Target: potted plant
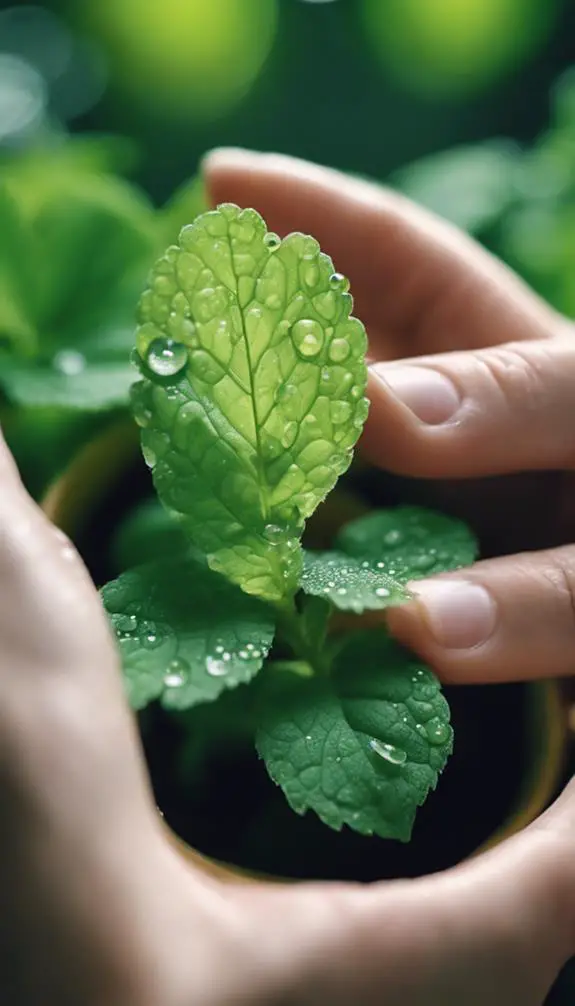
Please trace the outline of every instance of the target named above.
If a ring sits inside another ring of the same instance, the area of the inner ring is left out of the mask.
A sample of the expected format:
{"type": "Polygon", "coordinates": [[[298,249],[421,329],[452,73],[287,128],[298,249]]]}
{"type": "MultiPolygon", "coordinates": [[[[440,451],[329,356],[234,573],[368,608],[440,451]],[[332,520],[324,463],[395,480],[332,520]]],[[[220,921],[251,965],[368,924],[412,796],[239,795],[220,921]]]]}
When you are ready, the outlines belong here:
{"type": "Polygon", "coordinates": [[[408,845],[418,808],[436,785],[454,746],[449,706],[432,671],[388,637],[382,613],[387,606],[409,600],[408,581],[473,562],[477,548],[471,531],[458,521],[414,507],[368,510],[351,473],[346,497],[331,491],[347,469],[367,413],[364,327],[355,317],[347,282],[312,238],[297,233],[280,240],[254,210],[225,205],[196,219],[157,262],[141,300],[134,361],[142,376],[132,387],[132,408],[141,432],[142,451],[162,507],[149,502],[150,484],[141,467],[128,465],[134,434],[126,425],[86,449],[44,500],[46,512],[69,530],[98,483],[107,523],[93,512],[83,551],[101,583],[111,568],[111,523],[117,529],[116,550],[147,561],[105,585],[102,595],[118,640],[128,695],[137,711],[160,808],[189,848],[243,870],[295,877],[371,879],[428,872],[467,856],[501,830],[513,830],[537,814],[557,783],[564,737],[563,716],[554,684],[451,690],[456,752],[433,798],[419,813],[413,839],[408,845]],[[301,547],[326,543],[327,527],[334,535],[328,552],[301,547]]]}

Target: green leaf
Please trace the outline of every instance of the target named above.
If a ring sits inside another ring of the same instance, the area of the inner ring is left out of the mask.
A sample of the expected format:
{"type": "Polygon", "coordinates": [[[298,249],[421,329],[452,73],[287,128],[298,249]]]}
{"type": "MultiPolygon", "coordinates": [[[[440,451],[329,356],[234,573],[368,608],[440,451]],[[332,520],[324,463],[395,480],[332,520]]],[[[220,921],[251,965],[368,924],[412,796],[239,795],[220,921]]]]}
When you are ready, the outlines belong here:
{"type": "Polygon", "coordinates": [[[370,562],[375,570],[380,570],[403,584],[410,580],[429,576],[470,565],[477,557],[478,547],[475,537],[464,523],[453,518],[417,506],[403,506],[387,510],[375,511],[348,524],[341,530],[336,540],[336,546],[346,554],[370,562]]]}
{"type": "Polygon", "coordinates": [[[158,698],[165,708],[184,709],[199,703],[214,701],[222,691],[252,679],[259,670],[272,643],[274,628],[272,610],[254,598],[250,598],[222,577],[187,557],[149,564],[127,572],[102,588],[102,598],[118,640],[129,699],[134,708],[139,709],[158,698]]]}
{"type": "Polygon", "coordinates": [[[7,396],[11,401],[27,407],[54,407],[93,412],[125,406],[129,398],[129,393],[134,374],[128,362],[88,363],[83,355],[73,350],[67,350],[55,355],[53,363],[45,364],[33,360],[28,363],[11,358],[4,358],[1,363],[1,382],[7,396]],[[71,372],[66,372],[68,366],[71,372]]]}
{"type": "MultiPolygon", "coordinates": [[[[25,211],[26,201],[22,186],[16,188],[20,198],[12,207],[12,225],[5,228],[0,255],[0,333],[11,337],[13,352],[2,359],[0,383],[9,401],[26,406],[66,408],[90,412],[127,405],[134,374],[129,362],[138,294],[158,246],[158,233],[153,211],[145,199],[122,180],[86,174],[57,189],[54,185],[48,197],[33,210],[25,211]]],[[[6,206],[0,188],[0,223],[6,206]]]]}
{"type": "Polygon", "coordinates": [[[523,154],[513,142],[501,139],[493,139],[482,143],[458,147],[427,156],[402,169],[392,179],[404,194],[465,230],[475,234],[483,232],[503,215],[516,197],[516,181],[523,154]]]}
{"type": "Polygon", "coordinates": [[[36,248],[32,233],[8,187],[4,181],[0,181],[0,343],[6,341],[27,351],[34,347],[36,339],[36,320],[35,316],[37,287],[36,274],[36,248]]]}
{"type": "Polygon", "coordinates": [[[114,563],[119,570],[123,570],[159,559],[180,556],[191,549],[177,519],[162,506],[156,498],[145,500],[132,510],[120,526],[111,543],[111,551],[114,563]]]}
{"type": "Polygon", "coordinates": [[[143,453],[153,470],[156,489],[165,506],[184,515],[184,526],[192,541],[207,554],[210,565],[252,593],[276,602],[296,591],[301,570],[301,553],[298,541],[304,523],[346,469],[367,413],[364,327],[350,315],[352,304],[345,278],[333,273],[333,264],[313,238],[294,233],[283,240],[267,233],[263,219],[254,211],[227,205],[205,214],[180,233],[180,245],[172,247],[157,264],[140,306],[142,324],[136,340],[146,379],[135,388],[134,413],[142,426],[143,453]]]}
{"type": "Polygon", "coordinates": [[[382,632],[372,631],[351,636],[340,654],[333,677],[306,678],[288,674],[269,675],[257,736],[257,747],[272,779],[281,786],[291,807],[300,814],[312,809],[327,825],[339,831],[344,824],[363,834],[409,841],[417,809],[437,782],[452,749],[453,732],[449,724],[449,709],[434,675],[382,632]]]}
{"type": "Polygon", "coordinates": [[[338,609],[360,613],[366,610],[375,610],[397,605],[409,600],[411,596],[400,583],[389,576],[382,570],[373,567],[369,560],[360,560],[335,551],[325,552],[312,552],[306,551],[304,557],[304,570],[301,582],[301,587],[305,593],[328,598],[338,609]]]}

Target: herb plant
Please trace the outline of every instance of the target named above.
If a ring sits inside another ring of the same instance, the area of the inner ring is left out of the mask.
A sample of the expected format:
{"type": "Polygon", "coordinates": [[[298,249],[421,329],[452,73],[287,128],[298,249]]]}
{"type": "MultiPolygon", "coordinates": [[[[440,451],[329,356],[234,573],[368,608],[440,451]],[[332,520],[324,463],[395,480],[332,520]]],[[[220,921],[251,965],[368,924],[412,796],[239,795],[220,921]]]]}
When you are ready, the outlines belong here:
{"type": "Polygon", "coordinates": [[[128,571],[103,589],[103,599],[117,636],[128,693],[135,710],[155,701],[176,712],[219,700],[223,718],[230,714],[224,697],[233,689],[268,771],[297,813],[313,810],[331,828],[350,827],[361,833],[408,841],[418,807],[433,789],[453,747],[449,710],[434,674],[388,636],[385,627],[344,629],[351,616],[406,602],[410,579],[468,564],[475,556],[475,543],[463,524],[413,506],[371,513],[342,528],[330,552],[305,551],[300,543],[305,524],[348,467],[368,411],[365,329],[353,315],[349,285],[314,239],[299,233],[280,239],[254,210],[226,204],[199,216],[157,262],[141,301],[134,359],[142,375],[132,388],[132,406],[157,493],[178,530],[165,557],[128,571]]]}

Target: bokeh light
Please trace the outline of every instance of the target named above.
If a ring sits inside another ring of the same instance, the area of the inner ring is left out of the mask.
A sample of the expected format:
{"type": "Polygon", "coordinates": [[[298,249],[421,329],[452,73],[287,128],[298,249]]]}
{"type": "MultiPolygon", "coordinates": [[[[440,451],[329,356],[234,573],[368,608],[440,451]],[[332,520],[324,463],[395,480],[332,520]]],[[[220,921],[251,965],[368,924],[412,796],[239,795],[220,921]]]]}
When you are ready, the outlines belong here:
{"type": "Polygon", "coordinates": [[[140,0],[87,0],[76,14],[102,43],[109,58],[114,82],[148,110],[172,118],[211,118],[226,111],[243,97],[258,76],[271,49],[275,36],[278,12],[276,0],[162,0],[161,4],[140,0]]]}
{"type": "Polygon", "coordinates": [[[467,96],[481,90],[487,85],[518,66],[534,48],[544,43],[554,22],[557,11],[557,0],[384,0],[362,0],[362,16],[368,40],[384,63],[407,88],[437,98],[467,96]]]}
{"type": "Polygon", "coordinates": [[[45,83],[38,71],[26,60],[8,53],[0,53],[0,143],[14,143],[36,132],[43,122],[47,97],[45,83]]]}

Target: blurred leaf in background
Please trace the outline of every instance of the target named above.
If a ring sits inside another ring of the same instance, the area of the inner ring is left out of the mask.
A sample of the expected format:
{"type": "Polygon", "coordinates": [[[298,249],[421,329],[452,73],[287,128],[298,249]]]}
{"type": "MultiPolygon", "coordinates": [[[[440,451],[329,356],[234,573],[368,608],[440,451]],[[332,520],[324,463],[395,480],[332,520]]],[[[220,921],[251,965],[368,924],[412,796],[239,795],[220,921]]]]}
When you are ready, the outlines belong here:
{"type": "Polygon", "coordinates": [[[164,0],[160,3],[147,3],[142,0],[84,0],[72,14],[100,43],[109,61],[114,84],[144,106],[147,114],[182,120],[212,118],[225,112],[243,97],[257,78],[272,48],[277,28],[278,8],[276,0],[164,0]]]}
{"type": "Polygon", "coordinates": [[[558,8],[558,0],[361,0],[361,14],[368,42],[376,54],[405,87],[434,100],[464,99],[518,68],[525,59],[545,43],[553,28],[558,8]]]}
{"type": "Polygon", "coordinates": [[[506,139],[493,139],[476,144],[457,147],[431,155],[401,169],[393,175],[390,182],[410,198],[474,235],[483,236],[510,206],[516,196],[517,175],[522,163],[522,154],[517,144],[506,139]]]}

